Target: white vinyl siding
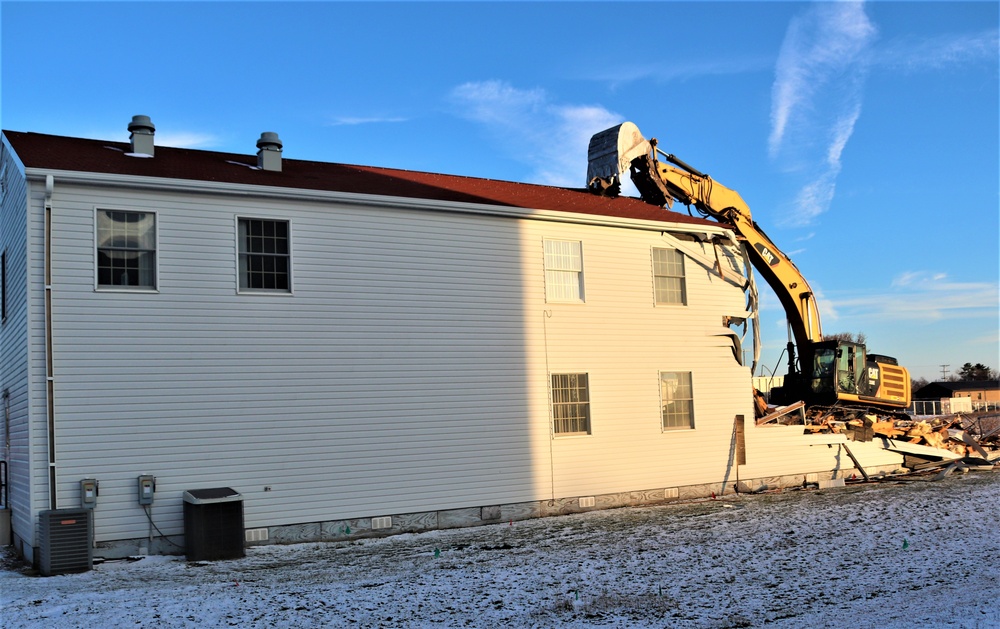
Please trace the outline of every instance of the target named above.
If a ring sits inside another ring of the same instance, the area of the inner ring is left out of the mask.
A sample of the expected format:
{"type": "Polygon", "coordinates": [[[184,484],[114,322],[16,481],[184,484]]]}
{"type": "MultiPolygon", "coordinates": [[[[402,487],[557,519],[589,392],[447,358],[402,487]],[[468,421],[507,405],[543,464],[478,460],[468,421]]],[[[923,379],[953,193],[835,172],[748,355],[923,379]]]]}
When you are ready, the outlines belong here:
{"type": "Polygon", "coordinates": [[[662,429],[667,430],[694,429],[694,396],[692,384],[692,374],[688,372],[660,372],[660,379],[662,422],[662,429]]]}
{"type": "Polygon", "coordinates": [[[155,523],[167,536],[182,533],[182,491],[202,487],[232,487],[243,494],[247,527],[297,524],[378,514],[419,512],[653,487],[665,482],[710,482],[701,465],[689,461],[692,449],[719,446],[705,456],[726,456],[733,413],[751,414],[750,399],[735,383],[749,376],[714,335],[719,314],[744,305],[743,291],[702,269],[688,290],[699,295],[697,309],[649,309],[649,250],[660,239],[659,232],[476,215],[284,200],[276,212],[274,199],[84,188],[62,184],[53,237],[56,442],[60,505],[76,505],[80,478],[101,478],[96,540],[146,536],[149,522],[135,503],[135,477],[142,472],[157,476],[155,523]],[[87,224],[97,204],[156,210],[159,235],[159,293],[127,294],[86,290],[87,224]],[[248,302],[233,291],[237,217],[266,216],[294,225],[295,300],[274,290],[248,302]],[[658,424],[659,391],[649,380],[667,353],[688,356],[685,365],[713,376],[699,390],[699,441],[688,443],[683,433],[664,443],[658,424]],[[546,301],[547,278],[538,260],[538,244],[562,232],[579,262],[586,240],[588,284],[601,299],[583,308],[546,301]],[[601,382],[600,398],[589,389],[590,436],[553,439],[550,375],[585,372],[589,388],[601,382]],[[725,418],[725,431],[708,431],[709,418],[725,418]]]}
{"type": "Polygon", "coordinates": [[[544,240],[544,255],[546,290],[547,302],[584,302],[582,246],[580,241],[544,240]]]}
{"type": "Polygon", "coordinates": [[[154,519],[165,535],[182,532],[182,491],[197,487],[230,486],[244,494],[247,525],[291,524],[382,513],[400,513],[522,501],[538,494],[532,441],[549,439],[546,376],[526,354],[525,284],[541,289],[544,277],[537,263],[539,237],[531,239],[532,277],[526,277],[528,247],[521,244],[518,220],[327,203],[284,201],[278,213],[273,200],[57,185],[60,196],[53,247],[56,438],[60,505],[77,504],[79,478],[101,478],[96,540],[144,536],[149,522],[135,504],[135,476],[144,472],[158,477],[154,519]],[[91,255],[84,207],[103,203],[155,209],[161,246],[159,293],[87,292],[79,260],[91,255]],[[295,300],[278,291],[262,292],[249,302],[235,292],[237,216],[266,216],[294,225],[295,300]],[[535,387],[538,407],[528,398],[535,387]]]}
{"type": "Polygon", "coordinates": [[[682,253],[675,249],[653,248],[653,259],[654,295],[656,304],[675,304],[686,305],[684,257],[682,253]]]}
{"type": "MultiPolygon", "coordinates": [[[[42,287],[44,280],[41,263],[43,224],[41,211],[29,218],[27,213],[29,201],[40,210],[42,203],[38,188],[30,192],[22,170],[5,143],[0,151],[4,182],[0,215],[0,247],[6,252],[7,262],[5,289],[7,303],[6,320],[0,328],[0,380],[4,395],[0,451],[8,464],[8,481],[5,507],[11,508],[11,518],[18,550],[23,539],[25,552],[30,560],[35,529],[34,515],[37,510],[48,508],[48,462],[45,442],[44,327],[40,321],[32,321],[31,314],[41,312],[42,287]]],[[[85,234],[84,241],[90,243],[92,238],[85,234]]],[[[91,268],[85,263],[84,270],[91,268]]]]}
{"type": "MultiPolygon", "coordinates": [[[[718,481],[704,460],[726,460],[734,414],[753,415],[746,368],[735,364],[731,342],[716,336],[719,318],[746,306],[742,288],[700,265],[689,265],[686,290],[695,308],[650,308],[650,249],[665,245],[658,230],[305,200],[256,198],[251,194],[216,195],[80,185],[56,182],[53,227],[53,330],[58,505],[78,505],[80,478],[101,479],[95,534],[97,541],[146,537],[149,522],[135,502],[135,477],[144,472],[158,478],[153,518],[164,535],[183,534],[183,492],[196,487],[232,487],[243,495],[247,527],[293,525],[386,514],[404,514],[718,481]],[[159,292],[93,292],[93,207],[130,207],[157,213],[159,292]],[[294,225],[294,300],[275,290],[245,300],[233,290],[239,266],[235,239],[239,217],[264,216],[294,225]],[[698,430],[664,432],[659,424],[660,392],[654,382],[666,356],[682,358],[697,387],[698,430]],[[554,438],[551,375],[586,374],[588,426],[583,438],[554,438]],[[545,241],[567,243],[582,299],[583,242],[587,242],[587,307],[548,301],[549,269],[540,264],[538,244],[545,241]]],[[[37,507],[47,509],[44,354],[39,352],[37,388],[37,507]]],[[[31,220],[43,225],[40,195],[31,220]]],[[[42,250],[37,246],[32,258],[41,270],[42,250]]]]}

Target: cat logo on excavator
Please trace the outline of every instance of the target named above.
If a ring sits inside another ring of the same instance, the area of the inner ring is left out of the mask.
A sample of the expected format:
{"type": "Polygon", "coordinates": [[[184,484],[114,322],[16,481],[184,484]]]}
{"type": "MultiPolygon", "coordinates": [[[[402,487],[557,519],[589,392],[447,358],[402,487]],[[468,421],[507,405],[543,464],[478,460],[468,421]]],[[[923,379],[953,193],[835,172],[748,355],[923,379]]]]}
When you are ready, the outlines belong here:
{"type": "Polygon", "coordinates": [[[770,251],[767,247],[760,243],[755,243],[755,248],[760,254],[762,258],[766,261],[768,265],[773,266],[777,265],[779,261],[776,255],[770,251]]]}

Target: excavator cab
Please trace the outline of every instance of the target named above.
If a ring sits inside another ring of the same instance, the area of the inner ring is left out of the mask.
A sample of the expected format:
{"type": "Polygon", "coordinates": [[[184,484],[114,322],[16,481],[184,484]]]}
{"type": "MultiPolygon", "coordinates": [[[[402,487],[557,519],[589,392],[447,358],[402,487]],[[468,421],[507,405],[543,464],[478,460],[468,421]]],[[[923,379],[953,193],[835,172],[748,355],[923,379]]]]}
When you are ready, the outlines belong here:
{"type": "Polygon", "coordinates": [[[866,396],[872,393],[867,367],[866,347],[862,344],[835,340],[816,343],[813,352],[813,362],[810,385],[811,396],[819,403],[833,403],[844,394],[851,396],[866,396]]]}

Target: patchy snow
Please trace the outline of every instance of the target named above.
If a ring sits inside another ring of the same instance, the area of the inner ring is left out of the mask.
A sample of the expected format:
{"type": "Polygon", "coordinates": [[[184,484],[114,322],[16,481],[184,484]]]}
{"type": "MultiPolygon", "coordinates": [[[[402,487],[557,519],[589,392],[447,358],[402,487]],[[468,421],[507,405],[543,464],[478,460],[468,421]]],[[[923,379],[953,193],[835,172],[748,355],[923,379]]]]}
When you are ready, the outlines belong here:
{"type": "Polygon", "coordinates": [[[1000,473],[977,472],[936,482],[917,481],[738,496],[653,507],[629,508],[479,527],[344,542],[252,547],[241,560],[189,563],[178,557],[146,557],[136,561],[108,561],[88,573],[40,578],[14,568],[0,569],[0,625],[8,629],[24,627],[351,627],[502,626],[506,628],[574,625],[617,627],[800,627],[1000,627],[1000,473]]]}

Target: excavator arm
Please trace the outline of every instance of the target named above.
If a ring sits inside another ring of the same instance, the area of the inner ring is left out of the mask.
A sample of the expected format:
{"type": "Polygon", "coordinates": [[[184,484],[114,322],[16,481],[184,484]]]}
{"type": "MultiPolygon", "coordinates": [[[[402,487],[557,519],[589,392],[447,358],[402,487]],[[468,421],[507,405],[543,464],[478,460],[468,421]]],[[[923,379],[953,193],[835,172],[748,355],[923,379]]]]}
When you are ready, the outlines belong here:
{"type": "Polygon", "coordinates": [[[615,196],[620,193],[622,173],[628,172],[644,200],[653,205],[670,207],[675,201],[695,208],[699,213],[731,228],[744,243],[745,255],[774,291],[783,305],[794,342],[788,345],[788,373],[781,391],[773,389],[771,395],[787,402],[801,400],[816,404],[844,404],[855,408],[868,406],[896,411],[908,406],[910,397],[909,372],[892,358],[879,355],[868,355],[864,344],[833,339],[824,341],[814,293],[795,265],[768,237],[753,219],[749,208],[739,194],[677,158],[658,149],[656,139],[646,140],[634,124],[627,122],[593,136],[589,147],[588,186],[595,194],[615,196]]]}
{"type": "MultiPolygon", "coordinates": [[[[672,155],[664,153],[657,148],[655,139],[646,141],[633,123],[623,124],[595,135],[591,140],[588,171],[589,189],[600,194],[617,194],[620,189],[620,177],[627,168],[644,201],[657,205],[670,207],[674,201],[696,208],[700,213],[732,228],[748,245],[747,250],[750,261],[775,292],[783,306],[804,367],[811,365],[811,347],[822,339],[822,330],[814,293],[806,280],[786,254],[777,248],[753,219],[749,208],[737,192],[715,181],[672,155]],[[665,161],[661,163],[656,154],[662,155],[665,161]]],[[[794,366],[794,356],[789,355],[790,366],[794,366]]]]}

